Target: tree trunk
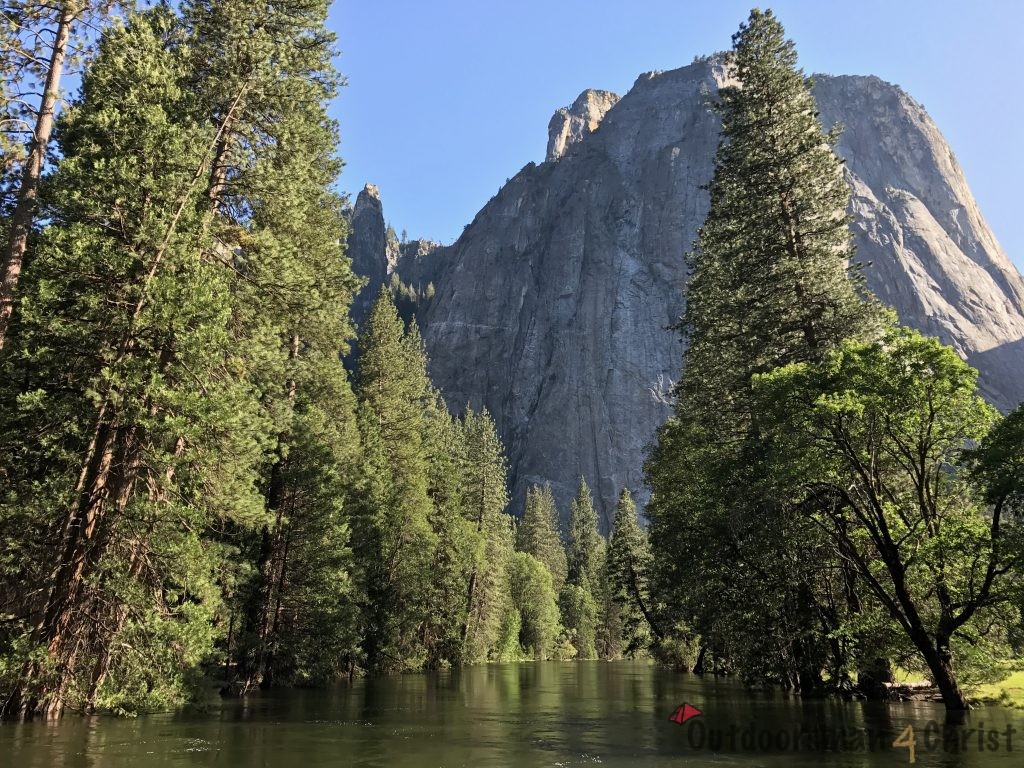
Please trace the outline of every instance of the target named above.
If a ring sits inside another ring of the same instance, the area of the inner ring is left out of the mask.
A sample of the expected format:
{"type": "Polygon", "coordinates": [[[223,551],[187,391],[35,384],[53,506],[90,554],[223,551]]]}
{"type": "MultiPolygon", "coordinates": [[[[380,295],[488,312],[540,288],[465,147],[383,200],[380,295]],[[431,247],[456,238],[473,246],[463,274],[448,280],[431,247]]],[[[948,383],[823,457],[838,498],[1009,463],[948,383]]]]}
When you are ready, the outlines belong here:
{"type": "Polygon", "coordinates": [[[655,621],[644,600],[639,586],[637,573],[631,563],[629,569],[630,582],[629,587],[631,593],[646,622],[658,640],[663,640],[665,636],[655,621]]]}
{"type": "Polygon", "coordinates": [[[41,99],[28,155],[24,165],[16,203],[11,218],[11,225],[0,285],[0,352],[4,347],[14,309],[17,289],[29,237],[38,202],[38,188],[52,131],[56,106],[71,27],[80,11],[77,3],[65,2],[62,7],[52,46],[41,99]]]}
{"type": "Polygon", "coordinates": [[[699,650],[696,662],[693,668],[693,673],[699,675],[703,675],[705,671],[705,660],[707,652],[707,646],[702,644],[699,650]]]}
{"type": "MultiPolygon", "coordinates": [[[[275,513],[274,529],[265,528],[263,532],[259,566],[259,586],[247,613],[249,627],[255,628],[256,644],[251,662],[246,664],[241,676],[239,689],[242,695],[267,682],[267,666],[270,659],[269,647],[275,624],[275,603],[279,604],[278,591],[283,588],[285,548],[285,528],[287,524],[283,513],[287,494],[285,473],[286,463],[282,450],[288,443],[290,435],[287,429],[278,436],[279,453],[271,468],[267,491],[267,509],[275,513]]],[[[300,353],[301,343],[299,334],[292,334],[289,346],[289,361],[295,361],[300,353]]],[[[289,405],[294,406],[298,385],[293,377],[285,383],[289,405]]]]}
{"type": "Polygon", "coordinates": [[[112,538],[110,509],[123,510],[130,500],[138,473],[140,454],[138,427],[118,427],[106,421],[107,407],[101,407],[96,431],[79,481],[76,501],[70,507],[63,527],[65,542],[58,566],[51,580],[51,589],[40,621],[33,631],[33,646],[46,646],[49,663],[57,670],[55,678],[47,679],[39,662],[27,662],[20,678],[0,711],[4,719],[39,716],[49,719],[59,717],[63,712],[68,689],[77,671],[78,654],[83,642],[83,624],[87,619],[85,585],[112,538]]]}
{"type": "Polygon", "coordinates": [[[283,612],[283,598],[288,570],[288,559],[291,542],[291,533],[289,529],[284,534],[284,541],[277,573],[276,586],[274,599],[275,603],[267,636],[264,640],[265,657],[261,687],[267,688],[273,686],[276,672],[275,661],[275,650],[280,631],[281,619],[283,612]]]}
{"type": "Polygon", "coordinates": [[[966,712],[969,708],[967,700],[959,685],[952,663],[948,647],[948,639],[938,638],[933,646],[925,637],[922,644],[918,643],[933,679],[940,692],[948,716],[966,712]]]}
{"type": "MultiPolygon", "coordinates": [[[[460,638],[464,656],[469,633],[469,626],[473,610],[473,606],[478,575],[478,570],[475,563],[467,584],[467,605],[465,618],[461,627],[460,638]]],[[[480,535],[483,531],[485,491],[485,485],[481,483],[477,525],[477,534],[480,535]]]]}
{"type": "Polygon", "coordinates": [[[894,679],[890,660],[883,658],[875,658],[869,660],[865,660],[860,663],[857,674],[857,687],[860,693],[870,700],[884,700],[888,698],[889,692],[887,685],[892,683],[894,679]]]}

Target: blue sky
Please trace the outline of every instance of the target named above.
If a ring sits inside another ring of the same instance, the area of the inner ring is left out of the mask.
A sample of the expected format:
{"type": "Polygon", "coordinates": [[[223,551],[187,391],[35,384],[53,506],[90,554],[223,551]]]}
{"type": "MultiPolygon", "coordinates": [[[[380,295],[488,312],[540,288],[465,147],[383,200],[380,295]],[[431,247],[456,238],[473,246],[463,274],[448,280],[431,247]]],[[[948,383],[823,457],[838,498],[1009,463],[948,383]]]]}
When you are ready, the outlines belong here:
{"type": "MultiPolygon", "coordinates": [[[[491,2],[484,0],[335,0],[331,20],[341,51],[336,64],[349,81],[332,109],[341,126],[342,189],[354,195],[368,181],[380,186],[386,216],[397,230],[446,242],[452,241],[488,199],[527,162],[543,160],[548,119],[556,108],[569,104],[585,87],[604,88],[623,95],[642,71],[672,69],[690,63],[694,56],[728,48],[731,35],[750,10],[751,0],[636,0],[629,2],[586,0],[491,2]]],[[[1019,53],[1024,7],[1020,0],[856,0],[780,0],[770,4],[796,42],[804,70],[834,74],[873,74],[900,85],[926,107],[955,151],[983,212],[1007,253],[1024,269],[1024,220],[1020,192],[1024,174],[1024,64],[1019,53]]]]}

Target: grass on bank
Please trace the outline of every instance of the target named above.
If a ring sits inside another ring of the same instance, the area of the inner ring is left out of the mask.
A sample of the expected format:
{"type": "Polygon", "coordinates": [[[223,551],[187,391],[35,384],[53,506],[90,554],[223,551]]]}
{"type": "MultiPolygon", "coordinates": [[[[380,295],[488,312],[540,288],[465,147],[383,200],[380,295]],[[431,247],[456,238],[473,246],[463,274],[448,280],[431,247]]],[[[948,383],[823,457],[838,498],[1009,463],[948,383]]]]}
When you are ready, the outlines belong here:
{"type": "Polygon", "coordinates": [[[1004,679],[994,683],[979,685],[973,692],[973,698],[984,703],[995,703],[1014,708],[1024,709],[1024,670],[1017,670],[1004,679]]]}
{"type": "MultiPolygon", "coordinates": [[[[1005,676],[996,682],[967,686],[968,697],[976,703],[995,704],[1024,710],[1024,669],[1016,668],[1018,664],[1011,663],[1005,670],[1005,676]]],[[[931,685],[924,674],[918,670],[912,670],[896,665],[893,670],[894,683],[911,687],[931,685]]]]}

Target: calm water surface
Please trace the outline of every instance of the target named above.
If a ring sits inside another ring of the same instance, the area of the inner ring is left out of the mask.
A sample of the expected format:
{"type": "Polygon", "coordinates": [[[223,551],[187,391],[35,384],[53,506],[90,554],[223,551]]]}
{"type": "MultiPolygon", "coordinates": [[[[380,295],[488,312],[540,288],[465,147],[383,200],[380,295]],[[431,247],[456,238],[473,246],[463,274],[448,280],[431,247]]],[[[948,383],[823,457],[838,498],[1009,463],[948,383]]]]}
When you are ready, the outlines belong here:
{"type": "Polygon", "coordinates": [[[909,749],[892,747],[892,742],[911,723],[916,728],[915,766],[1007,768],[1024,765],[1024,713],[996,707],[977,709],[955,737],[967,745],[955,751],[951,740],[942,748],[942,708],[926,702],[884,706],[859,703],[804,701],[789,696],[751,693],[735,682],[675,673],[645,663],[551,662],[486,666],[457,671],[362,681],[325,691],[285,691],[225,703],[219,711],[202,715],[157,715],[132,719],[71,717],[54,724],[36,723],[0,725],[0,765],[30,768],[152,768],[156,766],[222,766],[226,768],[299,768],[329,766],[612,766],[908,766],[909,749]],[[845,728],[848,751],[791,750],[792,732],[823,733],[833,734],[845,728]],[[685,700],[705,713],[684,726],[668,721],[669,714],[685,700]],[[766,754],[751,751],[754,739],[771,740],[774,752],[766,754]],[[1017,729],[1006,745],[1006,726],[1017,729]],[[868,740],[875,739],[876,751],[868,751],[868,740]]]}

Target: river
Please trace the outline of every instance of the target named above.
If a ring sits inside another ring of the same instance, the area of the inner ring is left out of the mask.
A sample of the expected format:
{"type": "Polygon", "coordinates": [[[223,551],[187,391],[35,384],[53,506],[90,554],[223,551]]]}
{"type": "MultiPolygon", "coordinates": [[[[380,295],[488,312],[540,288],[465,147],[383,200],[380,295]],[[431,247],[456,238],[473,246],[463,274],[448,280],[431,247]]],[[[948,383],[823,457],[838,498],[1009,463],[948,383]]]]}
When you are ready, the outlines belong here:
{"type": "Polygon", "coordinates": [[[551,662],[482,666],[462,670],[357,681],[328,690],[276,691],[222,704],[211,712],[151,715],[128,719],[105,716],[0,725],[0,765],[15,768],[153,768],[157,766],[216,766],[226,768],[313,768],[323,766],[377,766],[389,768],[452,766],[779,766],[894,766],[910,764],[910,747],[891,745],[913,725],[915,766],[1005,768],[1024,765],[1024,712],[989,706],[973,710],[965,727],[943,733],[941,706],[921,701],[887,705],[835,701],[804,701],[788,695],[751,692],[733,681],[676,673],[642,662],[551,662]],[[683,725],[668,721],[671,713],[684,702],[702,711],[683,725]]]}

